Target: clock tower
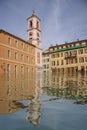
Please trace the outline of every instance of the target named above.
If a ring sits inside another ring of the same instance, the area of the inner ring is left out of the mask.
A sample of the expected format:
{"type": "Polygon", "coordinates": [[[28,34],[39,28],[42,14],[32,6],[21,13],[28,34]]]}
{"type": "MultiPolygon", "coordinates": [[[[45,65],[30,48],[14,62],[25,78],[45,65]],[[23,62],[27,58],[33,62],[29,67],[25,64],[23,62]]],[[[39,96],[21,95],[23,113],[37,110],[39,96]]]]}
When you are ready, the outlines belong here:
{"type": "Polygon", "coordinates": [[[27,19],[28,23],[27,31],[28,37],[28,41],[36,46],[40,48],[41,44],[40,46],[41,43],[40,42],[40,31],[41,33],[40,28],[40,20],[36,15],[34,11],[33,10],[32,16],[27,19]]]}
{"type": "Polygon", "coordinates": [[[36,55],[35,59],[36,59],[35,63],[36,61],[36,66],[38,69],[42,68],[42,51],[41,47],[40,34],[41,33],[40,26],[40,20],[38,16],[37,17],[35,13],[33,10],[32,16],[27,19],[27,32],[28,42],[36,46],[36,52],[35,57],[36,55]]]}

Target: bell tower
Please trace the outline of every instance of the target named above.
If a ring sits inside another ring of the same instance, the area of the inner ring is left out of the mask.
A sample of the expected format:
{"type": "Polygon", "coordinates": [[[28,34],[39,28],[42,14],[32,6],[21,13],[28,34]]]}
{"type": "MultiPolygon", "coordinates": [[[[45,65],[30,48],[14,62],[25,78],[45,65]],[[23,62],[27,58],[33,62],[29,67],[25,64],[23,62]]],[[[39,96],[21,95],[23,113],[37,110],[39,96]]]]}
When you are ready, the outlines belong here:
{"type": "Polygon", "coordinates": [[[28,42],[36,46],[35,54],[35,58],[36,66],[37,70],[40,70],[42,67],[42,51],[41,47],[40,34],[41,33],[40,28],[40,20],[38,16],[37,17],[35,13],[33,10],[32,16],[27,19],[27,24],[28,22],[27,27],[27,32],[28,42]]]}
{"type": "Polygon", "coordinates": [[[40,28],[40,20],[36,15],[34,11],[33,10],[32,16],[27,19],[28,24],[27,27],[28,43],[29,42],[33,44],[37,47],[40,48],[41,47],[40,36],[40,31],[41,33],[40,28]]]}

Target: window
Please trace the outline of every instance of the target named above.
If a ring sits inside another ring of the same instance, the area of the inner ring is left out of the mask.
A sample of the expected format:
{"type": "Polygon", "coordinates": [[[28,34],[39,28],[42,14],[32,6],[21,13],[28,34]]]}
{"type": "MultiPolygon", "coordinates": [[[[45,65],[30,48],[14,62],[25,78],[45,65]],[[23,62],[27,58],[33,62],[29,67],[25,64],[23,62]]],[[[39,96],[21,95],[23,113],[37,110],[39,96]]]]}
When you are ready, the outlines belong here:
{"type": "Polygon", "coordinates": [[[15,52],[14,57],[16,60],[17,58],[17,52],[15,52]]]}
{"type": "Polygon", "coordinates": [[[24,49],[24,44],[22,42],[21,47],[21,49],[24,49]]]}
{"type": "Polygon", "coordinates": [[[37,63],[40,64],[40,52],[37,52],[37,63]]]}
{"type": "Polygon", "coordinates": [[[61,53],[61,57],[63,57],[63,53],[61,53]]]}
{"type": "Polygon", "coordinates": [[[59,65],[59,61],[57,61],[57,65],[59,65]]]}
{"type": "Polygon", "coordinates": [[[32,40],[32,38],[29,38],[29,40],[32,40]]]}
{"type": "Polygon", "coordinates": [[[87,55],[85,58],[85,62],[87,62],[87,55]]]}
{"type": "Polygon", "coordinates": [[[38,30],[39,28],[39,22],[37,20],[37,25],[36,26],[38,30]]]}
{"type": "Polygon", "coordinates": [[[68,52],[65,52],[65,58],[69,57],[68,56],[68,52]]]}
{"type": "Polygon", "coordinates": [[[84,62],[84,57],[80,57],[79,60],[79,62],[84,62]]]}
{"type": "Polygon", "coordinates": [[[22,78],[24,74],[24,69],[22,65],[21,67],[21,78],[22,78]]]}
{"type": "Polygon", "coordinates": [[[68,64],[68,60],[66,60],[66,64],[68,64]]]}
{"type": "Polygon", "coordinates": [[[11,79],[10,78],[10,64],[7,64],[7,80],[11,79]]]}
{"type": "Polygon", "coordinates": [[[81,49],[80,51],[79,49],[79,54],[83,54],[83,49],[81,49]]]}
{"type": "Polygon", "coordinates": [[[34,53],[34,48],[31,48],[31,51],[33,55],[34,53]]]}
{"type": "Polygon", "coordinates": [[[28,60],[29,60],[27,55],[26,57],[26,61],[28,64],[28,60]]]}
{"type": "Polygon", "coordinates": [[[35,60],[32,56],[32,62],[33,64],[35,60]]]}
{"type": "Polygon", "coordinates": [[[10,85],[8,83],[7,90],[7,94],[9,97],[10,93],[10,85]]]}
{"type": "Polygon", "coordinates": [[[51,58],[55,58],[55,54],[53,54],[52,53],[51,58]]]}
{"type": "Polygon", "coordinates": [[[82,43],[79,43],[79,45],[82,45],[82,43]]]}
{"type": "Polygon", "coordinates": [[[11,54],[10,50],[8,50],[8,55],[7,53],[8,57],[9,58],[10,58],[11,54]]]}
{"type": "Polygon", "coordinates": [[[31,32],[30,31],[29,36],[32,36],[34,34],[31,32]]]}
{"type": "Polygon", "coordinates": [[[43,65],[44,69],[46,69],[46,65],[43,65]]]}
{"type": "Polygon", "coordinates": [[[24,57],[22,53],[21,55],[21,60],[22,62],[24,57]]]}
{"type": "Polygon", "coordinates": [[[78,55],[77,54],[77,51],[73,51],[72,54],[74,56],[78,55]]]}
{"type": "Polygon", "coordinates": [[[52,61],[52,66],[55,66],[55,61],[52,61]]]}
{"type": "Polygon", "coordinates": [[[43,62],[45,62],[45,59],[43,59],[43,62]]]}
{"type": "Polygon", "coordinates": [[[70,63],[73,64],[73,59],[72,60],[71,58],[70,63]]]}
{"type": "Polygon", "coordinates": [[[79,59],[75,58],[75,63],[78,63],[78,60],[79,59]]]}
{"type": "Polygon", "coordinates": [[[49,62],[49,59],[47,59],[47,62],[49,62]]]}
{"type": "Polygon", "coordinates": [[[39,33],[37,33],[38,38],[39,37],[39,33]]]}
{"type": "Polygon", "coordinates": [[[32,28],[32,24],[33,25],[31,20],[29,26],[30,24],[30,28],[32,28]]]}
{"type": "Polygon", "coordinates": [[[63,65],[63,60],[61,60],[61,65],[63,65]]]}
{"type": "Polygon", "coordinates": [[[28,53],[29,49],[28,44],[26,47],[26,50],[28,53]]]}
{"type": "Polygon", "coordinates": [[[39,41],[39,38],[36,39],[39,41]]]}
{"type": "Polygon", "coordinates": [[[11,42],[11,38],[9,36],[8,40],[8,44],[12,43],[11,42]]]}
{"type": "Polygon", "coordinates": [[[87,48],[85,48],[85,53],[87,53],[87,48]]]}
{"type": "Polygon", "coordinates": [[[18,45],[18,41],[16,39],[15,44],[16,48],[18,45]]]}
{"type": "Polygon", "coordinates": [[[57,57],[59,57],[59,53],[57,53],[57,57]]]}
{"type": "Polygon", "coordinates": [[[15,65],[14,68],[14,76],[16,79],[17,75],[17,65],[15,65]]]}
{"type": "MultiPolygon", "coordinates": [[[[29,80],[29,68],[26,68],[26,76],[27,76],[27,81],[29,80]]],[[[29,85],[29,84],[26,84],[29,85]]],[[[28,82],[27,82],[28,83],[28,82]]],[[[27,86],[28,87],[28,86],[27,86]]]]}
{"type": "Polygon", "coordinates": [[[47,68],[48,70],[49,66],[47,63],[47,68]]]}

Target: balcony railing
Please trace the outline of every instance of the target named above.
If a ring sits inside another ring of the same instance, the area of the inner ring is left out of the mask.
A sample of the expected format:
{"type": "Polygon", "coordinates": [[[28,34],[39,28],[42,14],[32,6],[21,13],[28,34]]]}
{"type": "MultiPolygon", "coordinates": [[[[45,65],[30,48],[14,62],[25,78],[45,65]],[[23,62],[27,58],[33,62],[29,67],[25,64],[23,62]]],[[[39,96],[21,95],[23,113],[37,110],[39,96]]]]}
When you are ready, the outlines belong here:
{"type": "Polygon", "coordinates": [[[72,58],[76,58],[77,56],[77,54],[67,54],[66,56],[65,54],[65,59],[72,58]]]}

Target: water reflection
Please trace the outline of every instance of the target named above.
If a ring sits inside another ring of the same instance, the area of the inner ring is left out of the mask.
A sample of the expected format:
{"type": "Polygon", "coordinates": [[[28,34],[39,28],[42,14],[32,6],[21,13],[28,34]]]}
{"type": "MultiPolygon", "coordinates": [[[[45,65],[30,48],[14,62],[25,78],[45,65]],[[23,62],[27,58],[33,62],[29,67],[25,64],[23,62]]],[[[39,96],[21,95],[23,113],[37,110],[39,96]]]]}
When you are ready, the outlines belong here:
{"type": "Polygon", "coordinates": [[[0,76],[0,114],[8,114],[13,113],[19,110],[26,109],[26,116],[25,118],[26,120],[34,125],[36,125],[40,123],[41,111],[41,101],[40,97],[41,93],[41,82],[42,84],[41,78],[41,74],[42,76],[41,72],[37,72],[33,77],[27,78],[28,77],[21,79],[22,78],[14,79],[12,76],[14,75],[11,75],[11,80],[9,80],[4,76],[0,76]],[[26,100],[27,102],[26,106],[22,101],[23,101],[26,100]]]}
{"type": "MultiPolygon", "coordinates": [[[[17,112],[17,115],[18,114],[24,116],[25,122],[29,124],[29,123],[35,125],[41,124],[41,118],[44,114],[44,118],[45,118],[43,122],[45,122],[47,117],[46,116],[48,112],[49,114],[49,109],[55,111],[57,109],[59,108],[60,104],[57,104],[59,103],[53,100],[58,100],[58,102],[61,98],[65,100],[66,99],[73,100],[75,104],[86,104],[87,102],[87,75],[85,74],[83,75],[79,73],[75,75],[71,74],[73,75],[67,74],[68,75],[57,74],[45,73],[43,74],[43,78],[41,78],[42,74],[39,72],[37,72],[35,76],[36,77],[25,78],[19,79],[21,78],[9,80],[6,80],[4,76],[0,76],[0,114],[5,114],[12,115],[9,113],[13,113],[17,112]],[[46,111],[44,112],[48,111],[47,112],[45,116],[44,113],[42,114],[42,108],[44,106],[46,107],[46,111]],[[41,100],[41,95],[42,91],[45,95],[49,95],[47,96],[41,100]],[[22,111],[18,113],[19,112],[17,111],[23,110],[21,109],[25,109],[22,111]],[[55,109],[55,104],[57,105],[56,109],[55,109]],[[25,112],[25,115],[23,115],[23,113],[21,112],[25,112]],[[44,105],[42,106],[42,103],[46,105],[44,105]],[[52,109],[53,108],[54,106],[54,109],[52,109]],[[49,108],[51,107],[51,109],[49,108]],[[19,114],[20,113],[22,114],[19,114]]],[[[52,113],[56,114],[54,112],[52,113]]],[[[56,119],[58,117],[57,115],[56,119]]],[[[67,104],[62,104],[65,105],[67,104]]],[[[50,114],[49,117],[50,119],[50,114]]],[[[75,105],[77,106],[79,105],[75,105]]],[[[58,112],[57,110],[56,112],[58,112]]],[[[61,108],[62,110],[62,107],[61,108]]],[[[43,118],[42,119],[43,121],[43,118]]]]}
{"type": "Polygon", "coordinates": [[[34,125],[36,125],[40,124],[41,110],[41,98],[40,100],[41,92],[41,88],[42,80],[41,76],[42,76],[41,72],[37,72],[36,79],[36,86],[34,98],[31,99],[28,106],[27,111],[26,120],[34,125]]]}
{"type": "Polygon", "coordinates": [[[34,125],[36,125],[40,124],[41,110],[41,103],[39,99],[35,100],[35,98],[31,100],[29,104],[27,109],[27,113],[26,120],[34,125]]]}
{"type": "Polygon", "coordinates": [[[83,74],[79,73],[74,75],[75,74],[52,74],[49,72],[44,72],[43,75],[43,91],[45,94],[54,96],[66,99],[73,99],[77,101],[74,103],[81,104],[86,104],[87,102],[87,74],[83,74]]]}

